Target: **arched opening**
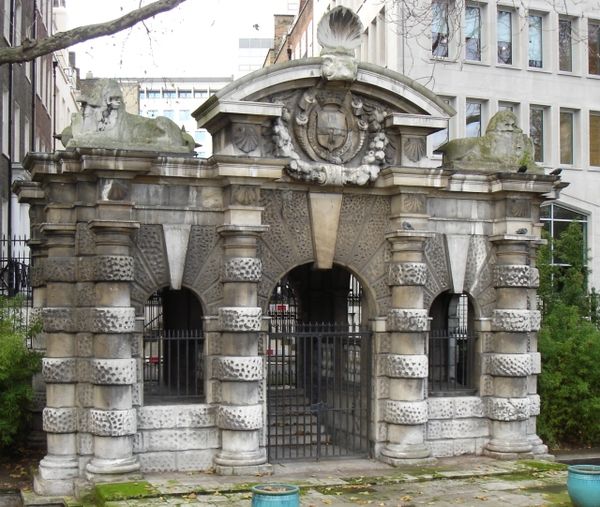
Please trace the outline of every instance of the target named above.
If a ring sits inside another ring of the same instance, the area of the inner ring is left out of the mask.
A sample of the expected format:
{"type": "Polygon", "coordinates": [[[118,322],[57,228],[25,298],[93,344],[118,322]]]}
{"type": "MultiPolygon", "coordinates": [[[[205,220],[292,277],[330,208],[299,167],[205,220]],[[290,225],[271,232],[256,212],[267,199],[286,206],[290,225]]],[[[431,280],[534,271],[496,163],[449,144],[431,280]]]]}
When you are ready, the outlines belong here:
{"type": "Polygon", "coordinates": [[[178,290],[164,288],[153,293],[147,301],[144,310],[143,350],[144,400],[145,404],[199,402],[204,400],[203,356],[202,309],[199,301],[191,291],[185,288],[178,290]]]}
{"type": "Polygon", "coordinates": [[[433,302],[430,309],[431,325],[428,347],[428,358],[429,364],[428,387],[429,395],[469,395],[475,392],[474,362],[475,358],[474,345],[475,341],[474,324],[474,308],[467,294],[456,294],[445,292],[437,297],[433,302]]]}
{"type": "Polygon", "coordinates": [[[325,457],[369,454],[370,393],[369,389],[371,361],[370,333],[365,326],[364,292],[357,278],[346,269],[336,266],[329,270],[316,270],[309,263],[296,268],[283,277],[273,290],[268,307],[271,323],[267,353],[268,375],[268,436],[269,458],[272,462],[295,458],[318,459],[325,457]]]}

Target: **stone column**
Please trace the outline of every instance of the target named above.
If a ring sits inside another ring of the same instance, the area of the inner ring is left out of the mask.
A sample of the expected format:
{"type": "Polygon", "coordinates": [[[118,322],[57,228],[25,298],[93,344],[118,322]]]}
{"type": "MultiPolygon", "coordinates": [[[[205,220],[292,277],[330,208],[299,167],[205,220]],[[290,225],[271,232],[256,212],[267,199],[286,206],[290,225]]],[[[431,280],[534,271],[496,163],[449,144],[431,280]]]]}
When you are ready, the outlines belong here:
{"type": "Polygon", "coordinates": [[[130,254],[130,233],[140,225],[129,220],[130,207],[129,203],[107,202],[98,204],[98,217],[112,217],[90,221],[90,226],[95,236],[96,256],[83,259],[88,264],[81,267],[81,278],[93,281],[96,301],[94,306],[82,312],[86,330],[93,334],[93,353],[90,362],[90,379],[93,386],[93,407],[89,412],[89,429],[94,437],[94,456],[86,467],[88,480],[95,482],[116,480],[124,481],[138,476],[139,464],[133,454],[133,438],[137,428],[137,415],[133,407],[132,390],[137,381],[136,361],[132,356],[132,336],[135,331],[135,312],[130,300],[130,282],[133,278],[133,259],[130,254]]]}
{"type": "MultiPolygon", "coordinates": [[[[47,455],[41,460],[38,473],[34,479],[34,491],[43,495],[72,495],[74,491],[74,480],[79,476],[79,465],[77,453],[77,428],[78,424],[76,394],[77,367],[76,348],[77,314],[75,291],[75,280],[76,266],[74,254],[75,225],[70,222],[72,210],[67,206],[51,205],[47,212],[47,219],[56,221],[41,226],[41,232],[46,237],[47,257],[36,269],[41,272],[46,283],[44,308],[42,312],[42,322],[46,340],[46,353],[42,365],[42,375],[46,385],[46,407],[43,411],[43,428],[47,436],[47,455]]],[[[62,190],[68,195],[70,187],[62,184],[62,190]]],[[[43,260],[39,257],[36,262],[43,260]]]]}
{"type": "Polygon", "coordinates": [[[222,274],[223,292],[223,306],[219,308],[217,326],[221,334],[221,356],[216,358],[213,364],[215,374],[221,382],[221,403],[217,410],[217,424],[221,430],[222,448],[215,458],[216,470],[218,474],[231,475],[262,473],[270,471],[265,450],[261,445],[260,436],[264,426],[265,417],[260,392],[264,369],[262,358],[259,354],[258,339],[262,323],[262,312],[258,305],[257,287],[262,271],[261,261],[256,258],[257,237],[266,228],[260,224],[260,215],[262,208],[258,207],[258,187],[234,187],[228,189],[229,203],[225,216],[225,224],[218,231],[223,236],[225,253],[222,274]]]}
{"type": "Polygon", "coordinates": [[[514,459],[533,456],[532,443],[528,435],[528,422],[530,415],[530,399],[528,395],[528,378],[533,372],[530,337],[538,331],[540,324],[540,313],[530,308],[529,289],[537,284],[537,270],[529,265],[529,255],[531,238],[513,235],[504,235],[491,238],[496,246],[497,263],[494,269],[494,283],[496,290],[496,306],[492,318],[493,352],[484,356],[484,372],[492,378],[491,396],[485,398],[486,415],[490,420],[490,433],[491,439],[484,450],[484,454],[500,459],[514,459]]]}
{"type": "Polygon", "coordinates": [[[429,448],[425,441],[425,427],[427,420],[427,402],[425,398],[425,385],[428,374],[428,365],[426,353],[426,341],[429,324],[428,313],[423,307],[423,286],[426,280],[426,266],[424,262],[424,243],[429,234],[423,232],[406,230],[389,233],[386,238],[392,243],[392,254],[388,282],[391,287],[392,297],[391,309],[387,319],[387,329],[391,336],[390,352],[383,359],[383,368],[389,378],[389,397],[384,409],[384,419],[388,425],[388,441],[381,453],[381,460],[394,465],[427,461],[431,460],[429,448]]]}

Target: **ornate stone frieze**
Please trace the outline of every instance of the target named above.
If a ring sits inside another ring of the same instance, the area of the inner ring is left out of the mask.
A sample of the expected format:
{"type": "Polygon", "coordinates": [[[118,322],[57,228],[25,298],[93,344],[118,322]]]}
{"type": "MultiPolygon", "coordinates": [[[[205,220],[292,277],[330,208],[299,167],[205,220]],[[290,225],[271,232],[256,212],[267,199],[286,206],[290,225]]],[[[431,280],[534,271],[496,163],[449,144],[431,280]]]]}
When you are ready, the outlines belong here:
{"type": "Polygon", "coordinates": [[[222,282],[258,282],[261,280],[262,268],[262,263],[260,259],[251,257],[236,257],[232,258],[228,258],[225,262],[223,267],[222,282]]]}
{"type": "Polygon", "coordinates": [[[72,407],[62,408],[55,408],[45,407],[42,412],[43,428],[44,431],[52,433],[71,433],[77,431],[77,408],[72,407]]]}
{"type": "Polygon", "coordinates": [[[385,407],[385,421],[389,423],[406,425],[421,424],[427,422],[428,413],[427,402],[425,401],[405,401],[387,400],[385,407]]]}
{"type": "Polygon", "coordinates": [[[135,409],[119,410],[105,410],[91,409],[89,412],[89,420],[90,432],[99,436],[122,436],[135,434],[137,430],[137,417],[135,409]]]}
{"type": "Polygon", "coordinates": [[[427,356],[423,355],[409,355],[387,354],[385,357],[385,372],[389,377],[396,378],[424,378],[428,376],[428,363],[427,356]]]}
{"type": "Polygon", "coordinates": [[[44,280],[47,282],[74,282],[76,278],[76,259],[73,257],[46,257],[43,263],[44,273],[44,280]]]}
{"type": "Polygon", "coordinates": [[[223,356],[215,359],[215,376],[221,380],[252,381],[261,380],[263,376],[263,362],[262,357],[256,356],[247,357],[237,356],[223,356]]]}
{"type": "Polygon", "coordinates": [[[427,274],[427,268],[425,263],[410,263],[398,263],[390,264],[388,275],[388,283],[392,286],[417,286],[426,284],[427,274]]]}
{"type": "Polygon", "coordinates": [[[243,332],[260,331],[261,327],[262,312],[260,308],[256,307],[222,307],[218,309],[218,317],[219,327],[222,331],[243,332]]]}
{"type": "Polygon", "coordinates": [[[522,332],[539,331],[541,320],[540,312],[536,310],[511,310],[497,309],[493,311],[492,322],[492,329],[495,331],[518,332],[522,332]]]}
{"type": "Polygon", "coordinates": [[[44,332],[73,332],[77,330],[77,312],[75,308],[62,307],[58,308],[47,307],[42,309],[42,319],[44,332]]]}
{"type": "Polygon", "coordinates": [[[486,414],[490,419],[502,421],[510,421],[525,420],[529,418],[530,412],[530,402],[529,398],[505,398],[489,397],[485,399],[486,410],[486,414]]]}
{"type": "Polygon", "coordinates": [[[494,287],[512,287],[535,288],[539,286],[539,273],[537,269],[529,266],[521,265],[496,265],[494,269],[494,287]]]}
{"type": "Polygon", "coordinates": [[[523,377],[531,374],[532,369],[531,354],[491,354],[487,356],[487,369],[484,373],[496,376],[511,377],[523,377]]]}
{"type": "Polygon", "coordinates": [[[77,360],[74,358],[42,358],[42,374],[43,378],[46,383],[70,383],[75,382],[77,371],[77,360]]]}
{"type": "Polygon", "coordinates": [[[224,405],[217,408],[217,423],[220,428],[234,430],[254,430],[262,428],[263,423],[262,410],[262,405],[236,406],[228,406],[224,405]]]}
{"type": "Polygon", "coordinates": [[[122,385],[133,384],[136,380],[136,363],[135,359],[93,359],[90,361],[91,373],[91,380],[94,384],[107,385],[122,385]]]}
{"type": "Polygon", "coordinates": [[[427,310],[415,309],[391,309],[388,314],[387,321],[388,330],[393,331],[419,332],[428,330],[429,320],[427,310]]]}

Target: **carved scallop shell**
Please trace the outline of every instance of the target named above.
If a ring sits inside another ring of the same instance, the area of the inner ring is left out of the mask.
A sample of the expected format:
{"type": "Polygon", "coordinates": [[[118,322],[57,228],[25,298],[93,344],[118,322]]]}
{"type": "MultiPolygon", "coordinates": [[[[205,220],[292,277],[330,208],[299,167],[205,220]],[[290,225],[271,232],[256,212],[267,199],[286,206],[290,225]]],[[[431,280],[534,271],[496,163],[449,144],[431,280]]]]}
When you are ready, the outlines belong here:
{"type": "Polygon", "coordinates": [[[317,38],[323,49],[322,54],[333,53],[354,55],[354,50],[360,46],[363,28],[359,18],[354,12],[347,8],[342,6],[338,6],[323,16],[318,26],[317,33],[317,38]]]}
{"type": "Polygon", "coordinates": [[[417,138],[407,138],[404,143],[404,152],[409,160],[416,163],[424,157],[426,153],[426,144],[425,139],[417,138]]]}
{"type": "Polygon", "coordinates": [[[233,130],[233,141],[236,147],[237,147],[246,154],[256,149],[259,143],[258,135],[254,127],[246,125],[236,125],[233,130]]]}

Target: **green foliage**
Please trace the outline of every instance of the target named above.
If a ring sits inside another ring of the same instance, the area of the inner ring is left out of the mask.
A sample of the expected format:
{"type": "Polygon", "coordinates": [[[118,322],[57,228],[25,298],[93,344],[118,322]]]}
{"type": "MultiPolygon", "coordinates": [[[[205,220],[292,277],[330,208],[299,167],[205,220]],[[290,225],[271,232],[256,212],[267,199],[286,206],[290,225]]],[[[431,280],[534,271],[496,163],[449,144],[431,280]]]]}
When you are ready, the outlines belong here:
{"type": "Polygon", "coordinates": [[[539,294],[543,303],[543,324],[539,334],[539,349],[542,355],[542,372],[539,378],[539,391],[542,402],[541,414],[538,418],[538,430],[541,437],[552,447],[598,445],[600,441],[600,350],[600,329],[594,324],[596,312],[586,288],[587,274],[586,259],[583,253],[583,238],[581,228],[576,224],[571,224],[563,233],[561,237],[540,250],[538,258],[538,267],[540,271],[540,285],[539,294]],[[554,266],[550,264],[550,251],[564,266],[554,266]]]}
{"type": "Polygon", "coordinates": [[[25,332],[21,330],[19,319],[21,314],[18,310],[19,305],[1,297],[0,302],[0,450],[7,449],[20,441],[26,431],[29,413],[28,405],[32,397],[32,389],[31,385],[32,375],[40,369],[40,356],[28,350],[25,344],[25,332]]]}

